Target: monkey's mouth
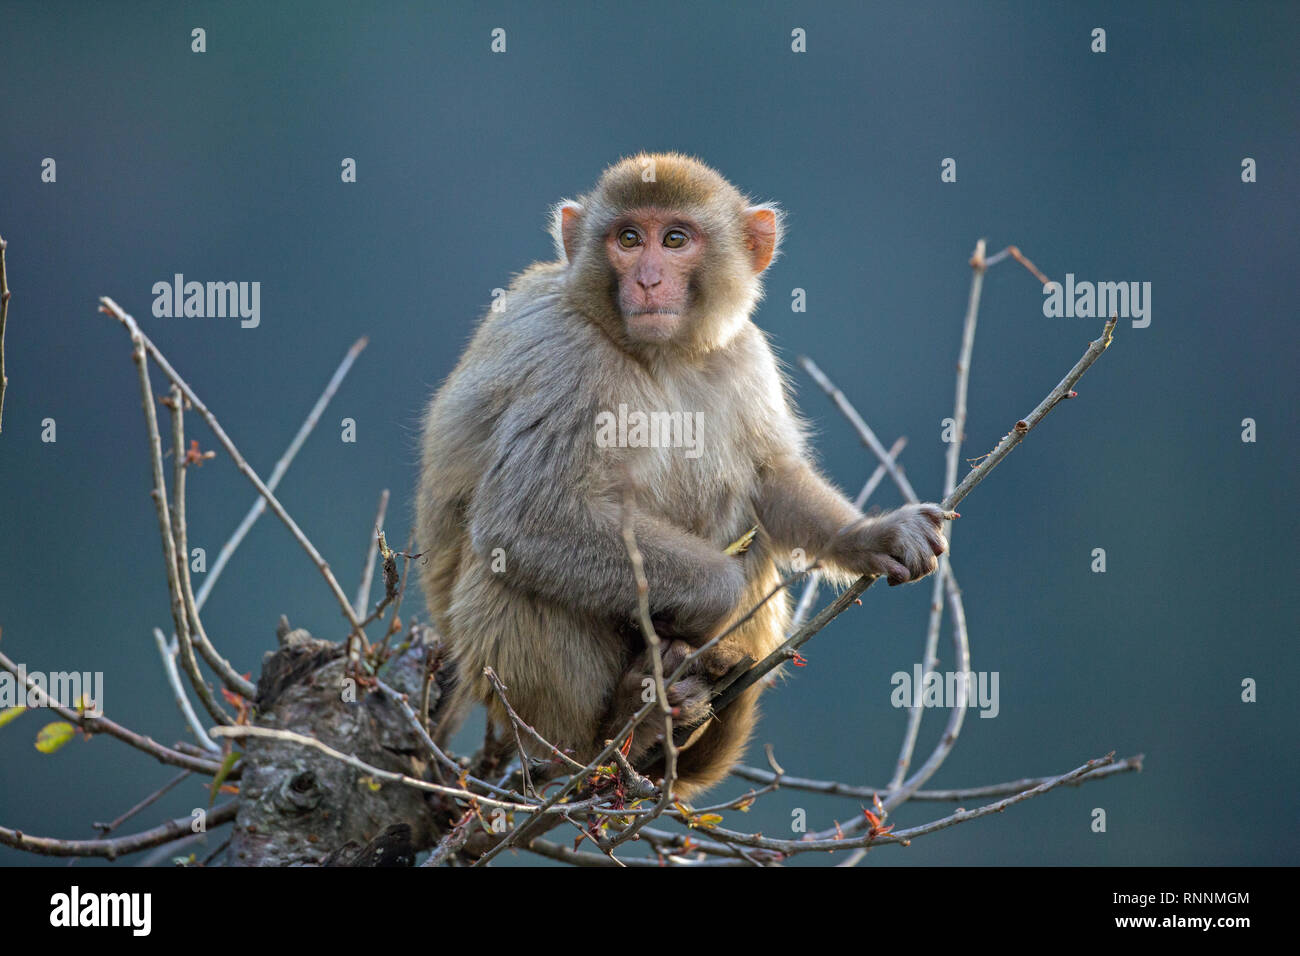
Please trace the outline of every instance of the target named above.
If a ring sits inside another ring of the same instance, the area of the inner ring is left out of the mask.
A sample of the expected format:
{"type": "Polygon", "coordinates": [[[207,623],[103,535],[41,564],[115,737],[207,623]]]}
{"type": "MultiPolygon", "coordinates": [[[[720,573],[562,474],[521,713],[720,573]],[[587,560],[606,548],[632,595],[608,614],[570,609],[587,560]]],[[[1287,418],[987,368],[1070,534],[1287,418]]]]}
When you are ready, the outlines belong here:
{"type": "Polygon", "coordinates": [[[672,339],[676,334],[681,321],[681,313],[675,310],[666,308],[647,308],[634,310],[625,314],[625,324],[630,335],[635,339],[650,343],[666,342],[672,339]]]}

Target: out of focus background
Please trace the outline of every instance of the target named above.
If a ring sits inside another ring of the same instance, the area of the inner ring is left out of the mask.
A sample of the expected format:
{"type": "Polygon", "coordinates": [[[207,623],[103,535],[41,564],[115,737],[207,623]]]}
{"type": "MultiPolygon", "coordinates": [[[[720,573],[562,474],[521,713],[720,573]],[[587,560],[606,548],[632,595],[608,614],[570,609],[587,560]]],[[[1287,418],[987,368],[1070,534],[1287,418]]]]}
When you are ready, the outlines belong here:
{"type": "MultiPolygon", "coordinates": [[[[998,717],[969,716],[954,752],[929,786],[965,787],[1070,770],[1092,756],[1146,753],[1146,771],[1051,793],[1000,814],[869,855],[868,864],[1296,864],[1296,508],[1299,6],[1160,3],[707,4],[667,1],[654,4],[0,3],[0,233],[8,242],[7,388],[0,448],[0,650],[33,670],[103,671],[108,716],[165,742],[188,738],[165,682],[150,630],[171,629],[138,390],[125,331],[95,308],[105,294],[130,311],[220,419],[252,465],[266,476],[351,342],[371,341],[277,493],[350,590],[355,590],[380,489],[392,489],[387,536],[400,547],[410,531],[421,406],[452,367],[495,288],[552,249],[543,227],[549,204],[587,189],[607,164],[637,149],[676,149],[700,156],[756,198],[778,200],[789,213],[787,238],[757,318],[785,360],[827,472],[854,492],[876,463],[794,359],[814,357],[887,443],[906,434],[905,469],[922,497],[938,498],[972,247],[1018,245],[1050,278],[1151,283],[1150,327],[1121,322],[1113,345],[1066,402],[962,504],[952,557],[965,596],[974,670],[1000,674],[998,717]],[[153,285],[178,273],[193,281],[260,281],[262,320],[152,317],[153,285]],[[343,159],[356,159],[357,182],[341,182],[343,159]],[[1106,549],[1106,573],[1091,571],[1094,548],[1106,549]],[[193,28],[205,30],[206,53],[191,52],[193,28]],[[343,418],[356,420],[356,442],[341,441],[343,418]],[[791,311],[793,289],[805,289],[807,312],[791,311]],[[493,29],[505,30],[505,53],[491,52],[493,29]]],[[[750,764],[769,742],[788,773],[884,786],[897,755],[906,714],[890,705],[890,675],[920,660],[930,584],[873,591],[804,649],[810,662],[768,698],[750,764]]],[[[1040,283],[1009,260],[988,272],[975,347],[965,457],[984,454],[1051,389],[1101,329],[1099,319],[1044,318],[1040,283]]],[[[85,839],[175,772],[103,736],[42,756],[32,744],[47,715],[31,712],[0,729],[0,825],[48,836],[85,839]]],[[[264,517],[221,579],[204,614],[209,636],[240,670],[256,674],[280,614],[319,636],[342,637],[338,607],[284,526],[264,517]]],[[[188,477],[190,542],[213,558],[255,496],[223,452],[188,477]]],[[[781,790],[727,824],[779,836],[802,807],[813,829],[859,814],[858,803],[781,790]]],[[[190,780],[136,820],[141,829],[208,802],[190,780]]],[[[911,803],[893,821],[905,827],[949,812],[949,805],[911,803]]],[[[948,712],[930,711],[922,728],[918,764],[935,744],[948,712]]],[[[3,865],[52,862],[0,848],[3,865]]],[[[217,444],[193,414],[187,424],[206,449],[217,444]]],[[[940,668],[952,665],[945,623],[940,668]]]]}

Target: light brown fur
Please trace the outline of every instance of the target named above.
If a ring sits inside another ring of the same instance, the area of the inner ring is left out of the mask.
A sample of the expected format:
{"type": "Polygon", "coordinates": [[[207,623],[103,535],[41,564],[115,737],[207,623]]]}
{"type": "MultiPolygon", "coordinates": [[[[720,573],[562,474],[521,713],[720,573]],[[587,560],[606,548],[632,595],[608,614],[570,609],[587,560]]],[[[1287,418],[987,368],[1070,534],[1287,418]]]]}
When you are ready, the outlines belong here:
{"type": "MultiPolygon", "coordinates": [[[[449,645],[461,679],[443,736],[473,701],[487,702],[490,718],[503,729],[509,721],[481,673],[489,665],[501,676],[514,709],[546,738],[585,762],[637,707],[649,660],[637,628],[635,581],[620,532],[625,494],[649,581],[651,610],[678,656],[749,610],[775,585],[794,551],[826,556],[839,576],[886,572],[894,582],[922,576],[943,548],[937,508],[929,504],[866,520],[810,466],[804,435],[765,335],[748,318],[762,294],[759,276],[778,249],[780,220],[773,207],[754,206],[713,170],[678,154],[632,157],[609,169],[593,193],[556,209],[554,230],[560,261],[532,265],[512,283],[502,311],[490,312],[427,411],[416,515],[423,583],[432,617],[449,645]],[[670,251],[647,239],[644,262],[665,262],[661,289],[671,288],[676,263],[690,263],[679,315],[664,316],[672,340],[651,342],[636,332],[619,301],[652,295],[611,264],[610,237],[630,213],[633,223],[681,220],[691,225],[692,245],[670,251]],[[596,440],[597,415],[621,406],[632,410],[698,413],[699,458],[678,447],[601,447],[596,440]],[[761,532],[744,556],[730,557],[722,549],[757,523],[761,532]],[[656,182],[641,181],[647,158],[654,161],[656,182]]],[[[684,722],[703,727],[680,756],[676,792],[686,797],[720,780],[739,757],[755,725],[757,687],[720,714],[709,715],[707,682],[745,654],[759,659],[780,644],[789,622],[789,602],[782,592],[705,657],[701,667],[669,690],[684,722]]],[[[654,743],[654,721],[643,724],[632,744],[634,761],[654,743]]]]}

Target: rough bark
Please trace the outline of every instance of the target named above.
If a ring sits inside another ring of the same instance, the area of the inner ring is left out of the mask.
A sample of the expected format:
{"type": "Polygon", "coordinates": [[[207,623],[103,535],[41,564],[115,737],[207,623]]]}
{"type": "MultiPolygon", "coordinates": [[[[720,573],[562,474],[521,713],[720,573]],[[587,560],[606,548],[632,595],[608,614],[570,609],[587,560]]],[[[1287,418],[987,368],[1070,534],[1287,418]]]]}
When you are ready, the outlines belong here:
{"type": "MultiPolygon", "coordinates": [[[[416,850],[432,847],[438,836],[438,808],[416,789],[364,779],[364,773],[317,751],[277,740],[250,738],[245,741],[241,762],[239,807],[227,859],[234,866],[353,865],[408,865],[416,850]]],[[[354,695],[346,693],[348,672],[344,645],[312,638],[305,630],[289,630],[286,624],[279,631],[280,649],[265,656],[258,686],[255,723],[304,734],[377,767],[427,780],[430,767],[427,753],[401,709],[380,691],[357,680],[354,695]]],[[[431,631],[421,630],[409,645],[398,650],[383,669],[383,679],[410,698],[417,710],[428,660],[434,673],[430,696],[430,714],[448,689],[449,669],[438,667],[442,648],[431,631]]]]}

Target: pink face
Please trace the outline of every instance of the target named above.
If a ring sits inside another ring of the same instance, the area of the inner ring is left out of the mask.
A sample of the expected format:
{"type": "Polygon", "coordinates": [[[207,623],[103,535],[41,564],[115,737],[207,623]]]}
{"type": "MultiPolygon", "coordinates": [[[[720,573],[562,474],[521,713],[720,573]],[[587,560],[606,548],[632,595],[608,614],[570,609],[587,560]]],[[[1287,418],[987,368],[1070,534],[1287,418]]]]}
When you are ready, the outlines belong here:
{"type": "Polygon", "coordinates": [[[607,257],[617,276],[619,305],[630,337],[643,342],[664,342],[674,338],[690,305],[691,277],[700,263],[706,241],[702,230],[688,219],[657,209],[632,210],[615,222],[605,239],[607,257]]]}

